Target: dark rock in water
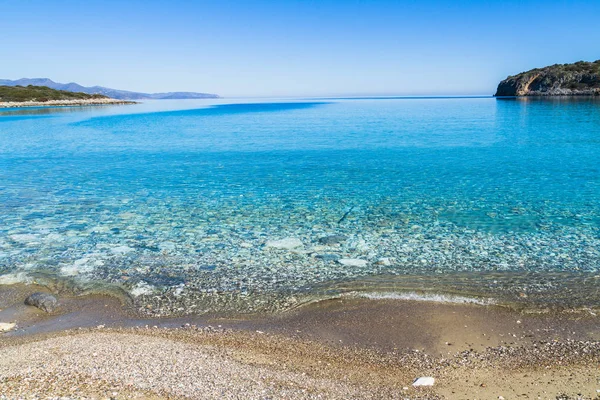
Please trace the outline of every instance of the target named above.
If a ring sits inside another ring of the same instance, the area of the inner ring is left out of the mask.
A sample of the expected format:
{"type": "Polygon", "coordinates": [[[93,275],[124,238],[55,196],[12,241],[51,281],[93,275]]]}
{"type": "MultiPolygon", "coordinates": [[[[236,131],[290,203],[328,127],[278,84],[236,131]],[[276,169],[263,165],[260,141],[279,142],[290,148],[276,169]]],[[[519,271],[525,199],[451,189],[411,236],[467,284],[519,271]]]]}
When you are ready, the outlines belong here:
{"type": "Polygon", "coordinates": [[[37,292],[32,294],[26,298],[25,303],[27,305],[36,307],[44,311],[49,313],[53,311],[57,305],[57,299],[53,296],[49,294],[40,292],[37,292]]]}
{"type": "Polygon", "coordinates": [[[315,258],[321,259],[325,261],[336,261],[341,258],[338,254],[318,254],[320,255],[316,255],[315,258]]]}
{"type": "Polygon", "coordinates": [[[600,60],[593,62],[585,62],[581,61],[573,64],[558,64],[542,68],[538,68],[511,76],[499,83],[495,96],[596,96],[600,95],[600,60]]]}
{"type": "Polygon", "coordinates": [[[328,236],[319,238],[318,242],[323,245],[329,245],[338,244],[347,240],[347,237],[342,235],[330,235],[332,236],[328,236]]]}

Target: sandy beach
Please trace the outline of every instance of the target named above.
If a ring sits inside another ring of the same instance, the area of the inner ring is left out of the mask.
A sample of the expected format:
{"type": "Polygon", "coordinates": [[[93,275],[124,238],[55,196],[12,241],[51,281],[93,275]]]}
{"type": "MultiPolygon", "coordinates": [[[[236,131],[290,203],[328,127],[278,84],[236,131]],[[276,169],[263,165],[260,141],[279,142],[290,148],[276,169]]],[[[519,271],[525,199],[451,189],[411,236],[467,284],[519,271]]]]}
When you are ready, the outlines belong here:
{"type": "Polygon", "coordinates": [[[163,398],[209,399],[224,398],[283,398],[300,399],[317,398],[428,399],[595,398],[599,389],[600,320],[590,313],[524,314],[497,307],[395,300],[336,299],[312,304],[284,314],[236,318],[194,317],[163,319],[141,319],[133,317],[117,298],[98,296],[60,298],[60,308],[52,315],[22,304],[23,295],[41,288],[13,285],[0,288],[0,322],[17,322],[15,330],[3,334],[0,340],[0,393],[6,398],[163,398]],[[412,387],[417,377],[434,377],[433,387],[412,387]]]}
{"type": "Polygon", "coordinates": [[[600,400],[600,61],[598,57],[600,0],[498,1],[118,1],[55,2],[1,1],[4,61],[0,74],[0,400],[600,400]]]}

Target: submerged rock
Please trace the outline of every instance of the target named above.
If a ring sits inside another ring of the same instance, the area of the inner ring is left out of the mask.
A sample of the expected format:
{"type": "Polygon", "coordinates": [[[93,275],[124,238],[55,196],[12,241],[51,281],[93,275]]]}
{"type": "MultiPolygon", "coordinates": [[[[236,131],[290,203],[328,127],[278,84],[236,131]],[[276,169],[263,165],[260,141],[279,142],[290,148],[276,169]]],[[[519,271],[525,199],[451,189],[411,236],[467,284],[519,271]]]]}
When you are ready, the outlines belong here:
{"type": "Polygon", "coordinates": [[[435,378],[431,377],[420,377],[416,379],[415,380],[412,385],[415,387],[424,386],[433,386],[435,382],[435,378]]]}
{"type": "Polygon", "coordinates": [[[289,250],[304,246],[301,240],[296,238],[285,238],[280,240],[271,240],[266,242],[266,247],[274,248],[279,249],[285,249],[289,250]]]}
{"type": "Polygon", "coordinates": [[[325,261],[336,261],[340,259],[340,256],[337,254],[326,253],[324,254],[319,254],[314,257],[325,261]]]}
{"type": "Polygon", "coordinates": [[[36,307],[46,312],[50,313],[56,308],[57,304],[57,298],[49,294],[40,292],[37,292],[32,294],[26,298],[25,303],[27,305],[36,307]]]}
{"type": "Polygon", "coordinates": [[[38,240],[38,235],[32,234],[14,234],[9,236],[10,239],[16,242],[23,243],[29,243],[38,240]]]}
{"type": "Polygon", "coordinates": [[[342,235],[330,235],[332,236],[327,236],[319,238],[318,241],[321,244],[325,245],[329,245],[338,244],[347,240],[347,237],[342,235]]]}
{"type": "Polygon", "coordinates": [[[117,246],[119,247],[114,247],[110,249],[111,252],[115,254],[126,254],[134,251],[134,249],[128,246],[117,246]]]}
{"type": "Polygon", "coordinates": [[[354,267],[363,267],[367,265],[368,261],[360,259],[356,259],[344,258],[346,259],[341,259],[337,260],[337,262],[345,266],[354,267]]]}
{"type": "Polygon", "coordinates": [[[376,263],[377,265],[390,266],[392,265],[394,260],[393,259],[388,257],[386,257],[378,259],[376,263]]]}

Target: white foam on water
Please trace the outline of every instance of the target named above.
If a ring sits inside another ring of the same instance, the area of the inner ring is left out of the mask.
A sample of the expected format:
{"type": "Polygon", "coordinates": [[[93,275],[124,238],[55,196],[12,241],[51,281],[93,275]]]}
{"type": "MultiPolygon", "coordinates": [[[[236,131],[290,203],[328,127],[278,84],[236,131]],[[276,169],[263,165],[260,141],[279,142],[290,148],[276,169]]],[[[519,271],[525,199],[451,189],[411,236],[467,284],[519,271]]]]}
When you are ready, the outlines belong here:
{"type": "Polygon", "coordinates": [[[64,276],[74,276],[91,272],[94,270],[94,266],[103,264],[98,264],[98,261],[102,260],[93,260],[89,257],[84,257],[74,261],[72,264],[64,265],[60,268],[60,273],[64,276]]]}
{"type": "Polygon", "coordinates": [[[355,297],[365,298],[373,300],[404,300],[411,301],[432,302],[441,303],[464,304],[491,305],[497,304],[496,300],[489,298],[482,298],[470,297],[446,294],[424,293],[408,292],[352,292],[347,294],[348,296],[355,297]]]}
{"type": "Polygon", "coordinates": [[[8,274],[0,275],[0,285],[10,285],[22,283],[31,283],[32,279],[32,278],[27,275],[27,274],[23,272],[18,272],[20,273],[12,273],[8,274]]]}
{"type": "Polygon", "coordinates": [[[143,281],[139,281],[130,291],[130,295],[134,297],[139,297],[139,296],[151,294],[155,290],[154,286],[151,285],[143,281]]]}

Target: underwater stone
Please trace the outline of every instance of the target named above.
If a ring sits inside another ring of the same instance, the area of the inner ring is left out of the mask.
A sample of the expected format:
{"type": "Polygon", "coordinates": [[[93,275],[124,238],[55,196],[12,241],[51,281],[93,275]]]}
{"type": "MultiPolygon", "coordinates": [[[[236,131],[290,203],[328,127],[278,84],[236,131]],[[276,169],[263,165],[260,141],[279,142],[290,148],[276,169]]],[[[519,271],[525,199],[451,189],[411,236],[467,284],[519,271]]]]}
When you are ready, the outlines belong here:
{"type": "Polygon", "coordinates": [[[49,294],[40,292],[36,292],[27,297],[24,303],[29,306],[33,306],[38,308],[46,312],[50,313],[54,310],[57,305],[57,299],[53,296],[49,294]]]}
{"type": "Polygon", "coordinates": [[[318,241],[321,244],[325,245],[329,245],[338,244],[347,240],[347,237],[342,235],[330,235],[332,236],[327,236],[319,238],[318,241]]]}
{"type": "Polygon", "coordinates": [[[376,264],[386,266],[391,266],[393,262],[393,259],[388,257],[386,257],[378,259],[376,264]]]}
{"type": "Polygon", "coordinates": [[[317,258],[321,259],[325,261],[336,261],[340,259],[340,256],[336,254],[327,253],[323,254],[319,254],[314,257],[317,258]]]}
{"type": "Polygon", "coordinates": [[[168,242],[163,242],[158,245],[158,248],[163,251],[172,251],[176,249],[176,245],[174,242],[166,241],[168,242]]]}
{"type": "Polygon", "coordinates": [[[266,247],[269,247],[279,249],[285,249],[289,250],[297,248],[303,246],[302,240],[295,238],[285,238],[280,240],[271,240],[266,242],[266,247]]]}
{"type": "Polygon", "coordinates": [[[346,259],[341,259],[337,260],[337,262],[345,266],[354,267],[363,267],[367,265],[369,263],[365,260],[359,259],[354,259],[344,258],[346,259]]]}
{"type": "Polygon", "coordinates": [[[9,236],[11,240],[21,243],[28,243],[36,241],[38,238],[38,236],[34,234],[14,234],[9,236]]]}
{"type": "Polygon", "coordinates": [[[115,254],[125,254],[134,251],[134,249],[128,246],[120,246],[112,248],[111,247],[110,251],[115,254]]]}

